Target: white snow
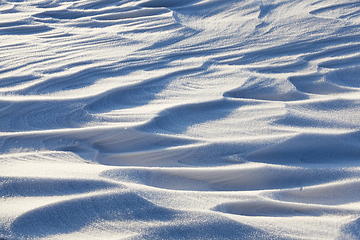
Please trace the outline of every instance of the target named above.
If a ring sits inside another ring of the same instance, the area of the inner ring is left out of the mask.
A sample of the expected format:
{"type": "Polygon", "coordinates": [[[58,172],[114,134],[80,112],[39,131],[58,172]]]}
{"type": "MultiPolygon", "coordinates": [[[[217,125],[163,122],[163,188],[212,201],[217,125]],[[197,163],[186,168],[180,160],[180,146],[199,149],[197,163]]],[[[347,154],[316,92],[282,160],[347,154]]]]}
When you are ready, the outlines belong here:
{"type": "Polygon", "coordinates": [[[29,239],[353,239],[360,239],[360,35],[360,2],[352,0],[134,0],[0,0],[0,238],[8,240],[29,239]]]}

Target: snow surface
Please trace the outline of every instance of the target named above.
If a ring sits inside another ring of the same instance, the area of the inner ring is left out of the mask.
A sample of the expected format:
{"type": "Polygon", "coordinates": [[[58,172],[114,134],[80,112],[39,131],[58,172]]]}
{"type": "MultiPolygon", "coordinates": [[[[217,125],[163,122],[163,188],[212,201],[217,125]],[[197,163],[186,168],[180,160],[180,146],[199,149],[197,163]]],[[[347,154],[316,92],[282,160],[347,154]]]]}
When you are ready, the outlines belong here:
{"type": "Polygon", "coordinates": [[[350,0],[76,0],[0,0],[0,238],[8,240],[27,239],[337,239],[360,239],[360,2],[350,0]]]}

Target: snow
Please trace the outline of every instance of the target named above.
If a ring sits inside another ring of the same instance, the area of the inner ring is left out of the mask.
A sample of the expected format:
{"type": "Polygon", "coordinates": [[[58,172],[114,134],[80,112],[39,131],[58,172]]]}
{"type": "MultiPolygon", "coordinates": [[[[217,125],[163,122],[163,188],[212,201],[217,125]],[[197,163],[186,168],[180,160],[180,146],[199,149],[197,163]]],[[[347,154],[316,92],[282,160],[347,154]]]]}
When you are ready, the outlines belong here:
{"type": "Polygon", "coordinates": [[[29,239],[318,239],[360,239],[360,204],[359,199],[360,161],[360,3],[353,0],[228,0],[121,0],[0,0],[0,238],[8,240],[29,239]]]}

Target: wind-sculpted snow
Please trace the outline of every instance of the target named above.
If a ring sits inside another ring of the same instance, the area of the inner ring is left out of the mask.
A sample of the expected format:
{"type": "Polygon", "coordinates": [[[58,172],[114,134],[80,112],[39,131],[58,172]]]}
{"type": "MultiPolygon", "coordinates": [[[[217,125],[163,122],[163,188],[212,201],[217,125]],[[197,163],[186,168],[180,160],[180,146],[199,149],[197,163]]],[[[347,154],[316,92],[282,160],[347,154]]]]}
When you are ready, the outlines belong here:
{"type": "Polygon", "coordinates": [[[0,239],[12,240],[25,239],[360,239],[359,189],[360,185],[360,3],[352,0],[251,0],[247,1],[195,0],[76,0],[1,0],[0,8],[0,239]]]}

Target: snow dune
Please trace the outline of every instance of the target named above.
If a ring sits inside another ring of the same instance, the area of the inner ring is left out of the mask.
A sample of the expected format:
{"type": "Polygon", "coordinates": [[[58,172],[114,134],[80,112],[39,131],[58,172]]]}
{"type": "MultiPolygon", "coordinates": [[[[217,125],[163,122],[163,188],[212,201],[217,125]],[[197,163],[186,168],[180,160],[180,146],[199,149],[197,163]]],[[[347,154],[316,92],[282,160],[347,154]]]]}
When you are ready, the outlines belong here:
{"type": "Polygon", "coordinates": [[[251,0],[247,1],[191,0],[75,0],[1,0],[0,8],[0,238],[8,240],[27,239],[360,239],[359,165],[360,155],[360,2],[351,0],[251,0]]]}

